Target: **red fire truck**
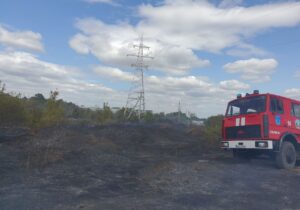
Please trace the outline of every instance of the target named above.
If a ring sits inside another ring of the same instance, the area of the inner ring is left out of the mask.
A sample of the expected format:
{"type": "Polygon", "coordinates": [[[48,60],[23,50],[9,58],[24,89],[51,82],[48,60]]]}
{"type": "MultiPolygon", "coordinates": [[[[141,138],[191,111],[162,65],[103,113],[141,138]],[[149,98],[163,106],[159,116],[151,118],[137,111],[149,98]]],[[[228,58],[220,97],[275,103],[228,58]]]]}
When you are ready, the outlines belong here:
{"type": "Polygon", "coordinates": [[[278,167],[288,169],[294,167],[300,150],[300,102],[292,99],[268,93],[264,94],[260,94],[256,89],[252,94],[246,94],[243,98],[241,94],[239,94],[236,99],[229,102],[225,116],[223,120],[221,148],[228,149],[233,151],[233,156],[237,158],[250,158],[257,154],[264,153],[270,154],[275,160],[278,167]]]}

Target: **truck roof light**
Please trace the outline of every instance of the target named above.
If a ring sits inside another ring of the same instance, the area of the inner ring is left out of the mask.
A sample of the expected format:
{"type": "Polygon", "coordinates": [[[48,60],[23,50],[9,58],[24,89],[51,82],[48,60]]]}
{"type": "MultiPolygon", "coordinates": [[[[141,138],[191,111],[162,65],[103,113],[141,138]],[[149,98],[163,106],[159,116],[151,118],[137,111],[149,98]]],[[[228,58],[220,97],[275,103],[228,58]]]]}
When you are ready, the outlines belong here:
{"type": "Polygon", "coordinates": [[[254,89],[253,94],[259,94],[259,90],[255,90],[254,89]]]}
{"type": "Polygon", "coordinates": [[[246,96],[249,96],[251,94],[247,93],[246,92],[246,96]]]}
{"type": "Polygon", "coordinates": [[[239,93],[238,95],[237,93],[237,98],[241,98],[242,96],[243,95],[239,93]]]}

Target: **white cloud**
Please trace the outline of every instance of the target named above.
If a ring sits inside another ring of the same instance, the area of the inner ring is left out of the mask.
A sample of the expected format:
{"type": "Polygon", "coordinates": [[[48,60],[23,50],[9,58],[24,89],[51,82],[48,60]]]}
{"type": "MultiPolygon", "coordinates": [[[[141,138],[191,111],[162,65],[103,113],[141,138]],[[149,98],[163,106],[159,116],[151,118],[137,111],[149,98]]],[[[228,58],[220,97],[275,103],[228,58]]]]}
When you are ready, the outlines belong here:
{"type": "Polygon", "coordinates": [[[1,44],[7,47],[13,47],[38,51],[43,51],[44,49],[43,45],[41,42],[42,37],[41,34],[30,31],[12,31],[0,24],[0,44],[1,44]]]}
{"type": "Polygon", "coordinates": [[[112,0],[84,0],[85,2],[90,3],[98,3],[109,4],[113,6],[119,6],[121,5],[112,0]]]}
{"type": "Polygon", "coordinates": [[[262,59],[250,58],[252,59],[244,60],[239,60],[232,63],[229,63],[223,66],[226,72],[231,73],[240,73],[242,79],[254,82],[265,82],[270,80],[270,76],[275,70],[278,65],[278,62],[274,59],[262,59]]]}
{"type": "MultiPolygon", "coordinates": [[[[207,77],[195,76],[176,76],[178,77],[170,76],[162,76],[162,77],[151,75],[150,76],[144,75],[147,91],[163,94],[167,91],[170,91],[175,93],[178,92],[183,91],[187,93],[194,90],[199,90],[199,92],[208,92],[213,93],[211,92],[229,91],[233,90],[233,91],[249,89],[250,87],[249,85],[239,81],[235,80],[228,80],[222,81],[218,84],[212,83],[207,77]]],[[[99,66],[94,68],[94,72],[98,74],[99,76],[111,79],[116,81],[131,82],[136,80],[137,76],[130,72],[126,72],[119,69],[105,66],[99,66]]]]}
{"type": "Polygon", "coordinates": [[[267,53],[263,50],[255,46],[248,44],[249,37],[265,32],[269,29],[281,27],[292,27],[300,24],[300,2],[295,2],[291,1],[287,2],[271,3],[250,7],[236,6],[240,1],[235,1],[237,4],[232,4],[234,1],[223,1],[223,5],[231,3],[230,7],[220,7],[206,1],[180,0],[166,0],[160,6],[155,6],[148,4],[144,4],[138,7],[139,21],[134,25],[124,22],[119,22],[115,24],[107,24],[99,20],[90,18],[77,20],[76,26],[80,31],[70,39],[70,45],[76,52],[84,54],[91,54],[95,56],[104,64],[122,67],[129,65],[132,61],[126,56],[129,50],[129,44],[141,34],[145,34],[145,43],[151,47],[152,54],[155,58],[151,63],[151,68],[162,70],[169,73],[183,74],[191,69],[205,67],[209,65],[209,60],[201,58],[201,51],[219,53],[226,49],[231,48],[227,53],[230,55],[246,57],[253,56],[264,57],[267,53]]]}
{"type": "MultiPolygon", "coordinates": [[[[98,20],[92,19],[85,19],[77,21],[77,27],[83,32],[74,36],[70,41],[70,46],[77,52],[83,54],[91,53],[104,63],[109,65],[122,66],[120,67],[128,66],[135,61],[135,58],[131,58],[126,56],[128,54],[137,52],[132,47],[134,41],[139,36],[139,32],[132,26],[126,23],[122,23],[118,25],[107,25],[98,20]]],[[[203,67],[209,65],[209,61],[197,57],[192,50],[174,45],[168,45],[158,40],[148,38],[144,38],[147,45],[151,46],[151,54],[155,59],[150,61],[151,68],[155,68],[169,73],[184,74],[188,70],[194,67],[203,67]]]]}
{"type": "Polygon", "coordinates": [[[236,93],[249,88],[249,85],[236,81],[222,81],[218,84],[215,83],[204,77],[189,76],[177,77],[161,77],[151,76],[146,78],[145,82],[146,86],[146,96],[150,100],[147,100],[148,106],[153,109],[160,109],[166,112],[177,111],[178,101],[181,101],[184,111],[188,111],[196,113],[200,116],[206,117],[213,114],[219,113],[223,113],[227,103],[230,100],[236,95],[236,93]]]}
{"type": "MultiPolygon", "coordinates": [[[[125,106],[128,90],[123,90],[117,91],[98,83],[93,82],[89,82],[88,78],[78,69],[66,66],[59,65],[43,61],[37,57],[29,53],[21,52],[2,52],[0,55],[0,77],[7,85],[7,90],[17,92],[21,90],[27,97],[39,92],[47,96],[50,90],[58,89],[61,97],[65,100],[74,102],[80,105],[92,106],[97,105],[101,105],[104,101],[109,102],[111,106],[125,106]]],[[[190,111],[204,117],[218,113],[223,113],[228,100],[232,98],[236,93],[248,88],[248,85],[238,81],[222,81],[219,83],[214,83],[205,77],[195,76],[165,76],[161,77],[157,76],[149,76],[145,75],[146,101],[146,108],[156,111],[172,112],[177,110],[177,106],[179,99],[182,103],[183,111],[190,111]]],[[[98,66],[94,68],[94,72],[101,77],[106,78],[117,83],[121,81],[128,84],[137,77],[129,72],[122,71],[121,69],[104,66],[98,66]]],[[[97,80],[94,76],[93,80],[97,80]]]]}
{"type": "Polygon", "coordinates": [[[298,88],[289,88],[291,89],[287,89],[285,92],[285,94],[288,98],[289,97],[300,100],[300,89],[298,88]]]}
{"type": "Polygon", "coordinates": [[[225,54],[237,57],[250,57],[252,56],[263,57],[267,56],[271,53],[266,52],[265,50],[261,49],[249,44],[244,43],[240,43],[238,44],[225,52],[227,53],[225,54]]]}
{"type": "Polygon", "coordinates": [[[250,87],[249,85],[239,81],[235,80],[228,80],[226,81],[221,81],[220,83],[220,87],[226,90],[240,90],[249,89],[250,87]]]}
{"type": "Polygon", "coordinates": [[[147,108],[164,111],[165,112],[173,112],[178,110],[178,102],[181,101],[183,111],[185,112],[189,111],[197,114],[198,116],[205,117],[215,114],[219,114],[224,112],[227,102],[233,98],[236,94],[236,93],[249,88],[249,85],[236,81],[221,81],[218,85],[207,78],[191,76],[175,77],[161,77],[151,76],[145,78],[146,90],[146,96],[147,108]]]}
{"type": "Polygon", "coordinates": [[[129,72],[125,72],[117,68],[110,67],[106,66],[98,66],[94,68],[94,72],[97,74],[102,76],[106,78],[109,78],[121,81],[124,81],[131,82],[138,79],[135,75],[129,72]]]}
{"type": "Polygon", "coordinates": [[[277,3],[248,7],[219,8],[205,1],[195,1],[189,0],[185,1],[173,0],[168,0],[163,6],[157,7],[150,5],[142,5],[140,8],[140,14],[143,18],[138,27],[143,29],[146,34],[151,34],[156,37],[165,42],[173,44],[178,44],[185,47],[197,50],[203,50],[213,52],[217,52],[227,47],[233,46],[242,41],[247,37],[254,35],[257,33],[273,27],[281,27],[294,26],[300,23],[300,15],[299,10],[300,6],[300,2],[277,3]]]}
{"type": "MultiPolygon", "coordinates": [[[[159,111],[170,112],[176,111],[179,99],[183,104],[184,109],[196,113],[200,116],[209,116],[210,114],[223,113],[227,102],[240,91],[250,89],[249,85],[239,81],[235,80],[222,81],[219,83],[215,83],[211,81],[206,77],[194,76],[164,76],[160,77],[155,75],[149,76],[145,75],[145,88],[147,109],[151,109],[157,112],[159,111]]],[[[117,82],[130,82],[132,77],[129,72],[125,72],[119,69],[101,66],[99,69],[99,67],[95,68],[95,72],[102,77],[108,78],[117,82]]]]}
{"type": "Polygon", "coordinates": [[[28,97],[39,92],[48,96],[50,90],[58,89],[61,95],[65,100],[74,102],[80,104],[88,105],[92,106],[96,104],[101,105],[102,101],[100,100],[113,101],[110,96],[113,94],[118,94],[113,90],[100,84],[88,82],[88,80],[82,75],[78,69],[46,62],[40,60],[35,56],[29,53],[21,52],[2,52],[0,55],[0,77],[3,82],[6,83],[8,91],[20,92],[28,97]]]}
{"type": "Polygon", "coordinates": [[[172,72],[170,73],[177,74],[184,74],[189,70],[193,68],[201,68],[206,67],[210,65],[210,61],[206,59],[201,59],[196,56],[194,52],[190,49],[177,46],[166,46],[161,45],[156,47],[154,52],[155,58],[155,60],[151,61],[150,65],[157,69],[164,71],[167,73],[172,72]]]}

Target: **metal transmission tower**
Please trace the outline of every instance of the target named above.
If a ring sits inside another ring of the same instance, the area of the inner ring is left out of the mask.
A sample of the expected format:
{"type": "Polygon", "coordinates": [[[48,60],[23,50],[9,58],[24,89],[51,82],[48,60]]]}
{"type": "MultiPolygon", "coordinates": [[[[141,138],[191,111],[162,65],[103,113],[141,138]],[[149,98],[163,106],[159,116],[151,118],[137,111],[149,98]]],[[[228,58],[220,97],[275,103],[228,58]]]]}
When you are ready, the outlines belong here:
{"type": "Polygon", "coordinates": [[[181,103],[179,100],[178,107],[178,117],[177,115],[178,118],[177,119],[179,123],[181,120],[181,103]]]}
{"type": "Polygon", "coordinates": [[[139,119],[141,119],[142,114],[144,114],[145,110],[145,100],[144,79],[144,72],[148,67],[148,65],[144,64],[144,60],[145,58],[152,59],[154,58],[145,54],[144,53],[144,49],[148,50],[151,48],[143,44],[143,34],[140,38],[140,43],[137,45],[133,45],[133,47],[137,49],[137,54],[129,54],[126,56],[132,56],[136,57],[136,62],[130,66],[135,67],[135,80],[134,80],[131,88],[128,95],[126,106],[124,113],[125,118],[129,119],[132,115],[136,111],[139,119]]]}

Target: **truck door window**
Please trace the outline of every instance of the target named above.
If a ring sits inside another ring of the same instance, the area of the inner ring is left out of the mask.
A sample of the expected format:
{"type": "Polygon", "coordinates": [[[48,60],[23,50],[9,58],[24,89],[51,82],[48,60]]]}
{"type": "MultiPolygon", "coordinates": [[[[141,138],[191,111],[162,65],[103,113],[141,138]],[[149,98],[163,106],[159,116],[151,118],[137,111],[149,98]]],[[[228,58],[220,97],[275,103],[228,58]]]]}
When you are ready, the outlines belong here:
{"type": "Polygon", "coordinates": [[[298,118],[300,118],[300,105],[298,104],[292,104],[292,115],[298,118]]]}
{"type": "Polygon", "coordinates": [[[277,112],[281,114],[283,114],[284,113],[283,104],[282,100],[276,100],[278,101],[277,108],[277,112]]]}
{"type": "Polygon", "coordinates": [[[275,113],[282,114],[284,113],[283,104],[282,100],[274,97],[271,97],[270,111],[275,113]]]}

